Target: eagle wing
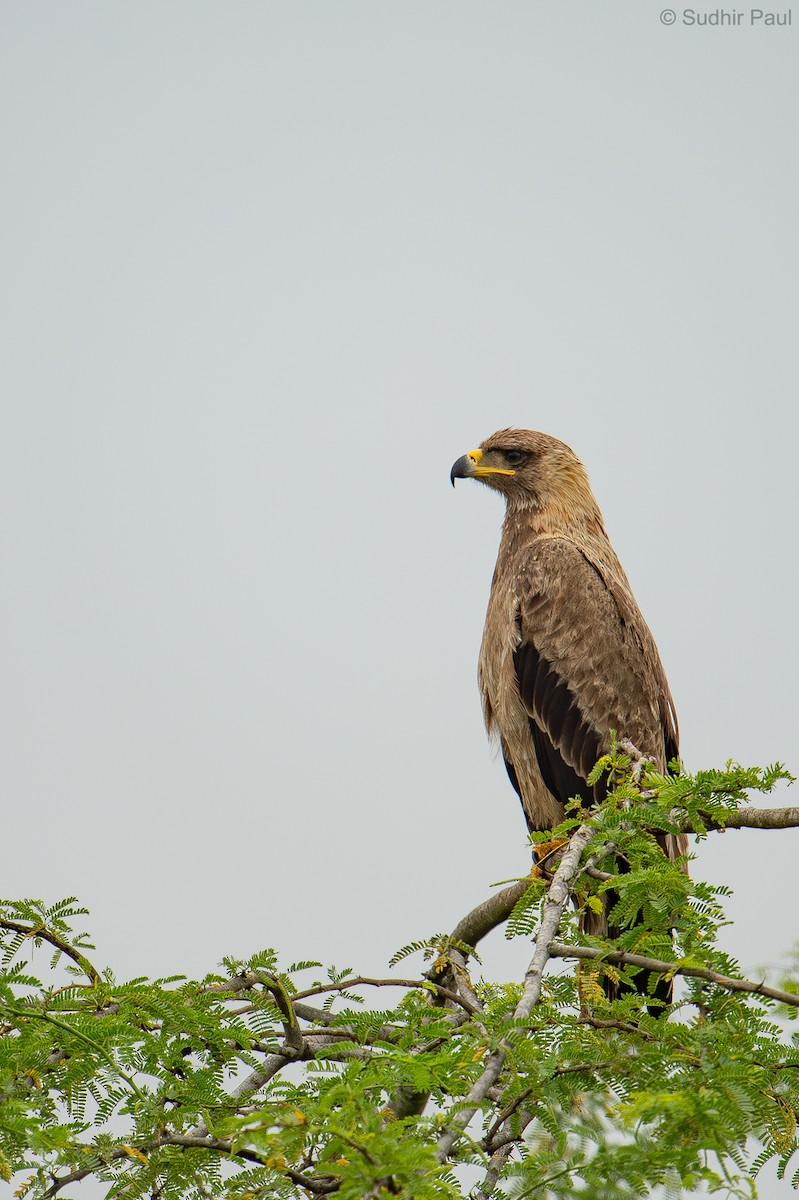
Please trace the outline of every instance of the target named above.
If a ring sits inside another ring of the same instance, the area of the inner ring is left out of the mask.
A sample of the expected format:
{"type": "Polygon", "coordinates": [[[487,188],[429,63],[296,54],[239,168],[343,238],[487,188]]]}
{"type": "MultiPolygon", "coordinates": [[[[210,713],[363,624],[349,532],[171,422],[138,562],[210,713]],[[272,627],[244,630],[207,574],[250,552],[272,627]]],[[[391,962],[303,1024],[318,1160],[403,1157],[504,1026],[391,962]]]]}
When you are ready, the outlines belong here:
{"type": "Polygon", "coordinates": [[[516,576],[518,642],[513,653],[516,686],[526,712],[539,770],[546,787],[561,804],[578,794],[590,805],[604,795],[604,780],[590,789],[586,781],[599,756],[609,748],[610,729],[629,740],[662,771],[678,754],[678,735],[673,703],[657,648],[612,550],[579,543],[562,536],[536,538],[516,576]]]}

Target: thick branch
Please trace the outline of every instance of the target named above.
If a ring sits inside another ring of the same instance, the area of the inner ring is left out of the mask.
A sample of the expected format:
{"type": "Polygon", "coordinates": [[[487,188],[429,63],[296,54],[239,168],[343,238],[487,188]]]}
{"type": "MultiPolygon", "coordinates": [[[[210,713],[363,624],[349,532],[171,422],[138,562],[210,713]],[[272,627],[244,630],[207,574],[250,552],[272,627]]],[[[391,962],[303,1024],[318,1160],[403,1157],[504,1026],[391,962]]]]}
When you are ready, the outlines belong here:
{"type": "Polygon", "coordinates": [[[264,975],[263,986],[272,995],[280,1012],[287,1048],[298,1056],[302,1056],[304,1049],[304,1041],[297,1017],[285,987],[278,977],[270,975],[264,975]]]}
{"type": "Polygon", "coordinates": [[[523,994],[514,1014],[515,1018],[526,1018],[539,1001],[543,973],[550,956],[550,946],[558,930],[565,906],[569,898],[572,884],[579,871],[580,859],[583,851],[595,835],[595,829],[584,824],[573,835],[552,881],[545,906],[540,929],[536,937],[536,950],[526,973],[523,994]]]}
{"type": "Polygon", "coordinates": [[[762,982],[728,977],[706,968],[690,966],[626,952],[563,944],[553,941],[550,946],[550,953],[552,957],[600,960],[619,965],[626,964],[658,974],[673,974],[699,978],[729,990],[761,995],[795,1007],[799,1007],[799,994],[772,987],[762,982]]]}
{"type": "Polygon", "coordinates": [[[460,942],[475,948],[480,940],[509,917],[515,906],[533,883],[532,879],[525,878],[506,887],[501,891],[494,894],[475,908],[457,924],[451,935],[452,942],[460,942]]]}
{"type": "Polygon", "coordinates": [[[474,1200],[485,1200],[495,1192],[501,1173],[517,1142],[521,1140],[524,1132],[534,1118],[534,1113],[524,1113],[520,1119],[518,1137],[508,1141],[495,1150],[489,1161],[484,1178],[482,1183],[474,1193],[474,1200]]]}
{"type": "MultiPolygon", "coordinates": [[[[531,881],[523,879],[504,888],[476,907],[458,923],[452,933],[452,939],[474,947],[489,933],[508,919],[515,906],[531,885],[531,881]]],[[[726,829],[778,829],[799,827],[799,807],[791,807],[763,809],[747,806],[728,812],[723,827],[708,816],[704,818],[712,830],[719,831],[726,829]]],[[[604,881],[613,877],[607,873],[596,870],[593,855],[586,865],[589,874],[604,881]]],[[[687,820],[677,818],[684,832],[691,833],[693,829],[687,820]]],[[[604,851],[595,858],[603,857],[604,851]]]]}
{"type": "MultiPolygon", "coordinates": [[[[717,823],[715,819],[708,816],[706,819],[710,827],[717,830],[750,828],[755,829],[779,829],[799,827],[799,807],[756,808],[751,806],[747,806],[730,811],[724,818],[724,825],[717,823]]],[[[691,828],[686,828],[685,832],[691,832],[691,828]]]]}
{"type": "MultiPolygon", "coordinates": [[[[550,954],[550,944],[556,935],[571,890],[571,886],[578,873],[581,855],[597,832],[588,825],[582,825],[573,835],[552,880],[544,907],[542,922],[536,941],[536,949],[526,973],[522,996],[513,1013],[513,1020],[522,1020],[528,1017],[539,999],[543,973],[550,954]]],[[[445,1161],[501,1073],[507,1054],[507,1042],[503,1042],[489,1057],[483,1072],[470,1091],[463,1106],[454,1117],[449,1128],[440,1136],[436,1153],[439,1161],[445,1161]]]]}

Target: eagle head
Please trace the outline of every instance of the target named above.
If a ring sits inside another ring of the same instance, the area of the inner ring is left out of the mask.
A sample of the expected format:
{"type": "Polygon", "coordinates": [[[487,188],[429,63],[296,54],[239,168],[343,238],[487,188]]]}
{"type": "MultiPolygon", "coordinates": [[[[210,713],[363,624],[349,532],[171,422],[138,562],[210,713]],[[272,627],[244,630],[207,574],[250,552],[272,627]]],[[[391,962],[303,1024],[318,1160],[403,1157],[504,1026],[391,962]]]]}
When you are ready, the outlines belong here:
{"type": "Polygon", "coordinates": [[[597,515],[598,510],[583,463],[570,447],[555,437],[537,431],[509,428],[498,431],[483,441],[477,449],[468,452],[453,464],[450,475],[452,485],[459,478],[477,479],[503,494],[509,508],[557,510],[564,514],[597,515]]]}

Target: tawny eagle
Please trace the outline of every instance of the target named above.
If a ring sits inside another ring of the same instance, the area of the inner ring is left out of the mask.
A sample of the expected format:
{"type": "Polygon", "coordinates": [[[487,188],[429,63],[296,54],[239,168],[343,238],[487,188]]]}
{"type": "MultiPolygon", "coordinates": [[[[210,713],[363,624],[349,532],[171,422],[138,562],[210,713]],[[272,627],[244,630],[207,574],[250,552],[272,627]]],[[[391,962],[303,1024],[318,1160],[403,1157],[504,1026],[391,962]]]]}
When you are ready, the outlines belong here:
{"type": "MultiPolygon", "coordinates": [[[[478,479],[504,495],[506,511],[480,651],[478,678],[488,732],[498,734],[507,773],[520,798],[530,831],[550,830],[564,818],[564,803],[577,795],[589,806],[604,797],[604,780],[590,788],[586,780],[599,757],[610,748],[610,730],[627,739],[663,773],[678,754],[678,729],[674,705],[655,641],[638,608],[627,577],[610,542],[583,463],[567,444],[544,433],[505,428],[454,462],[450,479],[478,479]]],[[[658,835],[663,849],[673,859],[687,851],[687,838],[658,835]]],[[[608,932],[604,921],[595,932],[608,932]]]]}

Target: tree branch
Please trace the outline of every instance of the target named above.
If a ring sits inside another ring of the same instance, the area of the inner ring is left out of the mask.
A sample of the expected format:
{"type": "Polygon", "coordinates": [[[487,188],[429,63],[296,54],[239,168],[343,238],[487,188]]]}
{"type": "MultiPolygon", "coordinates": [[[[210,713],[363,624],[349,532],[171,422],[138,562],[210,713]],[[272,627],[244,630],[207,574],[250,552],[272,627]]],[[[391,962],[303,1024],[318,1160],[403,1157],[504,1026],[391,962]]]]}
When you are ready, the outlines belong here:
{"type": "Polygon", "coordinates": [[[772,987],[763,982],[728,977],[706,968],[690,966],[626,952],[558,943],[553,941],[550,946],[551,957],[601,960],[617,965],[626,964],[658,974],[673,974],[702,979],[729,990],[761,995],[795,1007],[799,1007],[799,994],[772,987]]]}
{"type": "Polygon", "coordinates": [[[489,933],[508,918],[520,899],[535,882],[529,877],[515,882],[501,891],[494,894],[475,908],[456,925],[451,935],[452,942],[461,942],[474,948],[489,933]]]}
{"type": "Polygon", "coordinates": [[[495,1191],[498,1182],[503,1168],[518,1141],[520,1141],[526,1129],[534,1118],[534,1114],[523,1113],[520,1117],[519,1137],[508,1141],[495,1150],[491,1157],[482,1183],[475,1192],[473,1200],[487,1200],[495,1191]]]}
{"type": "MultiPolygon", "coordinates": [[[[517,903],[533,883],[532,879],[522,879],[496,893],[476,907],[457,924],[452,933],[452,940],[474,947],[495,928],[507,920],[517,903]]],[[[799,827],[799,807],[791,807],[763,809],[748,806],[729,811],[723,826],[708,815],[702,814],[711,831],[722,832],[726,829],[779,829],[799,827]]],[[[587,861],[586,868],[591,876],[603,880],[613,878],[609,874],[597,870],[594,862],[604,856],[604,849],[587,861]]],[[[689,822],[677,819],[684,832],[690,833],[694,832],[689,822]]]]}
{"type": "MultiPolygon", "coordinates": [[[[173,1146],[189,1149],[207,1150],[264,1166],[264,1160],[260,1155],[245,1148],[233,1148],[232,1140],[194,1134],[164,1134],[150,1141],[133,1147],[128,1145],[116,1147],[97,1157],[107,1164],[131,1156],[131,1148],[141,1155],[146,1155],[164,1146],[173,1146]]],[[[340,1181],[329,1176],[315,1177],[298,1172],[286,1166],[279,1171],[308,1192],[323,1195],[337,1191],[340,1187],[340,1181]]],[[[88,1165],[56,1178],[44,1194],[46,1198],[53,1197],[64,1188],[93,1174],[96,1168],[88,1165]]]]}
{"type": "MultiPolygon", "coordinates": [[[[582,825],[575,832],[563,854],[550,886],[536,943],[536,950],[526,972],[522,996],[513,1013],[513,1020],[524,1020],[539,1001],[544,969],[550,956],[550,945],[558,929],[571,890],[571,886],[579,871],[581,854],[597,832],[591,826],[582,825]]],[[[438,1141],[436,1156],[442,1162],[446,1160],[502,1071],[507,1054],[508,1042],[504,1041],[492,1052],[480,1077],[472,1087],[464,1103],[438,1141]]]]}
{"type": "Polygon", "coordinates": [[[0,1001],[0,1009],[11,1014],[21,1020],[34,1020],[47,1023],[89,1046],[110,1067],[113,1072],[126,1082],[131,1091],[140,1101],[146,1098],[130,1074],[123,1069],[108,1050],[80,1029],[73,1026],[50,1013],[30,1007],[18,1008],[0,1001]]]}
{"type": "Polygon", "coordinates": [[[262,980],[263,986],[272,996],[280,1012],[287,1048],[297,1056],[302,1056],[305,1046],[303,1035],[299,1025],[298,1019],[284,985],[279,978],[273,975],[264,973],[262,980]]]}
{"type": "Polygon", "coordinates": [[[0,927],[23,934],[30,939],[40,939],[48,943],[76,963],[87,977],[92,986],[96,986],[102,982],[100,974],[89,960],[54,931],[46,926],[23,923],[0,917],[0,927]]]}
{"type": "Polygon", "coordinates": [[[430,979],[417,979],[377,978],[357,976],[346,979],[334,984],[320,985],[296,993],[294,1000],[314,995],[344,991],[357,986],[390,987],[401,987],[429,992],[434,991],[445,999],[457,1004],[473,1016],[473,1011],[466,1000],[459,994],[430,979]]]}
{"type": "MultiPolygon", "coordinates": [[[[725,816],[723,824],[717,823],[716,818],[703,815],[711,829],[722,832],[727,829],[779,829],[799,827],[799,807],[756,808],[751,805],[732,810],[725,816]]],[[[693,832],[687,826],[685,832],[693,832]]]]}

